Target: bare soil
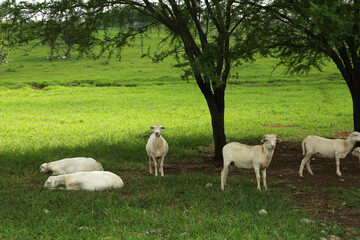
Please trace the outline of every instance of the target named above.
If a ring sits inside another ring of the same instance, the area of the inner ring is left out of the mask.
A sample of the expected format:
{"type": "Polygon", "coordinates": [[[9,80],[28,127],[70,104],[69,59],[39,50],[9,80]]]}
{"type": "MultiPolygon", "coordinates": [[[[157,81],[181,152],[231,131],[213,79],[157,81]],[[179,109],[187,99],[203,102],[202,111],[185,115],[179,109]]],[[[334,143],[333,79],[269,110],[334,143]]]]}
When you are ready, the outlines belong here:
{"type": "MultiPolygon", "coordinates": [[[[301,161],[303,157],[300,143],[286,142],[277,144],[272,161],[267,171],[267,180],[269,191],[272,188],[290,188],[294,200],[298,202],[301,208],[311,213],[313,217],[323,220],[335,222],[339,225],[346,227],[355,227],[360,228],[360,209],[350,208],[341,196],[329,193],[323,190],[326,187],[340,188],[345,190],[353,187],[360,188],[360,168],[359,159],[350,155],[341,161],[340,167],[342,174],[341,178],[336,175],[335,159],[330,159],[318,158],[311,160],[311,166],[314,176],[309,175],[304,167],[303,178],[299,177],[298,172],[301,161]]],[[[164,164],[164,172],[168,175],[170,174],[175,175],[193,172],[220,176],[221,168],[216,168],[211,159],[211,152],[209,151],[208,156],[190,163],[168,163],[164,164]]],[[[256,186],[255,174],[253,170],[240,169],[229,173],[229,177],[233,177],[239,179],[245,176],[254,182],[254,190],[256,186]]],[[[204,151],[200,154],[204,156],[204,151]]]]}

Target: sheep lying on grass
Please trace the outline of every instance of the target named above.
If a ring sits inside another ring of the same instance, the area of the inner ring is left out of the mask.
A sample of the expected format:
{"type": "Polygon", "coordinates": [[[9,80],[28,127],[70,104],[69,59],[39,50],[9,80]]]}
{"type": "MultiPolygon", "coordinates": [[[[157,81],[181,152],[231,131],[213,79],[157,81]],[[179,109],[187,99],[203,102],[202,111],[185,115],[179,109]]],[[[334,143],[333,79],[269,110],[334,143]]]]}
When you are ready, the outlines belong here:
{"type": "Polygon", "coordinates": [[[270,163],[272,158],[277,141],[280,141],[275,134],[264,135],[262,140],[263,144],[261,145],[251,146],[235,142],[229,143],[223,147],[223,158],[224,164],[223,169],[221,173],[221,188],[223,191],[225,186],[230,164],[234,164],[236,167],[249,169],[253,168],[255,171],[257,182],[257,188],[261,191],[260,182],[260,170],[261,170],[264,188],[267,190],[266,179],[266,170],[270,163]]]}
{"type": "Polygon", "coordinates": [[[338,176],[341,176],[340,167],[340,159],[345,158],[347,154],[351,151],[356,142],[360,142],[360,132],[352,132],[346,140],[338,139],[328,139],[313,135],[309,135],[303,140],[302,145],[303,155],[305,156],[301,163],[300,167],[299,172],[300,177],[303,177],[303,172],[304,166],[306,163],[307,170],[310,175],[313,175],[310,165],[310,160],[311,156],[315,154],[318,156],[325,158],[335,158],[336,162],[336,172],[338,176]]]}
{"type": "Polygon", "coordinates": [[[154,125],[156,126],[150,127],[150,129],[154,129],[154,133],[150,136],[146,145],[146,150],[149,157],[149,171],[151,175],[152,173],[152,160],[150,159],[153,159],[155,171],[155,176],[158,176],[158,169],[162,177],[163,175],[164,177],[163,165],[164,159],[166,155],[168,152],[168,144],[166,140],[161,136],[161,129],[165,129],[166,128],[159,125],[154,125]]]}
{"type": "Polygon", "coordinates": [[[123,186],[123,182],[121,178],[115,174],[111,172],[105,171],[92,171],[90,172],[79,172],[68,174],[56,176],[50,176],[46,181],[44,185],[45,187],[53,189],[61,185],[65,185],[67,190],[82,190],[95,191],[99,191],[112,188],[120,188],[123,186]]]}
{"type": "Polygon", "coordinates": [[[79,157],[75,157],[77,158],[67,158],[60,160],[42,164],[40,167],[41,172],[47,172],[52,171],[54,176],[55,175],[59,175],[77,172],[84,171],[103,171],[103,168],[101,164],[95,160],[91,158],[79,157]]]}

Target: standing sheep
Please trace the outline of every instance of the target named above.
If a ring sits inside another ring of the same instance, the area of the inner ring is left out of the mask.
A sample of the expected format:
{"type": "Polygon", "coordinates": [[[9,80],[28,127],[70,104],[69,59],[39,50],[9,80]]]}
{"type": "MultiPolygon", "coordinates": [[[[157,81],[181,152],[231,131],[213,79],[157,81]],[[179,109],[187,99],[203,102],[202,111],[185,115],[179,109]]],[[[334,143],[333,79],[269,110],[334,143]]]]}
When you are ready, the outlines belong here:
{"type": "Polygon", "coordinates": [[[310,160],[311,156],[315,154],[318,156],[325,158],[335,158],[336,162],[336,172],[338,176],[341,176],[340,167],[340,159],[345,158],[347,154],[351,151],[356,142],[360,142],[360,132],[352,132],[346,140],[338,139],[328,139],[313,135],[310,135],[305,138],[302,143],[302,147],[304,158],[301,163],[299,171],[299,176],[303,178],[303,172],[304,166],[306,163],[307,170],[310,175],[313,175],[310,165],[310,160]]]}
{"type": "Polygon", "coordinates": [[[68,174],[56,176],[50,176],[45,182],[44,186],[48,188],[53,189],[61,185],[65,185],[67,190],[80,190],[97,191],[101,191],[106,189],[115,188],[120,188],[123,186],[123,182],[121,178],[115,174],[111,172],[105,171],[93,171],[89,172],[79,172],[68,174]]]}
{"type": "Polygon", "coordinates": [[[103,171],[103,168],[101,164],[92,158],[78,157],[74,158],[67,158],[60,160],[47,163],[43,163],[40,167],[41,172],[47,172],[52,171],[54,176],[55,175],[59,175],[77,172],[84,171],[103,171]]]}
{"type": "Polygon", "coordinates": [[[270,163],[272,158],[277,141],[280,141],[275,134],[266,134],[261,141],[263,144],[261,145],[251,146],[235,142],[229,143],[223,147],[223,158],[224,164],[223,169],[221,172],[221,188],[223,191],[225,186],[230,164],[234,164],[236,167],[249,169],[253,168],[255,171],[257,182],[257,187],[261,192],[260,181],[260,170],[261,170],[264,188],[267,190],[266,179],[266,170],[270,163]]]}
{"type": "Polygon", "coordinates": [[[152,133],[146,145],[146,150],[149,157],[149,171],[151,175],[152,173],[152,160],[150,159],[153,159],[155,170],[155,176],[158,176],[158,169],[162,177],[163,175],[164,177],[163,165],[164,159],[166,155],[168,152],[168,144],[166,140],[161,136],[161,129],[165,129],[165,127],[158,125],[154,125],[156,126],[150,127],[150,129],[154,129],[154,133],[152,133]]]}

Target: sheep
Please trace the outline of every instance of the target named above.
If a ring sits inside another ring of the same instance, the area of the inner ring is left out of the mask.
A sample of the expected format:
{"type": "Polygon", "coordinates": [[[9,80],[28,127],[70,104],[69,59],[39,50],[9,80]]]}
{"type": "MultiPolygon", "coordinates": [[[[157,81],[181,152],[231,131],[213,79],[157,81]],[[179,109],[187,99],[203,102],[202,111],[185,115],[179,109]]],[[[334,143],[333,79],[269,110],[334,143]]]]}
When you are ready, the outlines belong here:
{"type": "Polygon", "coordinates": [[[222,150],[223,154],[223,168],[221,172],[221,189],[224,190],[224,186],[226,185],[226,181],[229,170],[229,166],[232,164],[239,168],[254,169],[255,171],[257,182],[257,187],[261,192],[260,181],[260,169],[262,174],[263,184],[264,187],[267,191],[266,176],[266,170],[271,162],[274,151],[277,142],[282,141],[276,137],[278,136],[274,134],[264,134],[261,142],[264,144],[260,145],[250,146],[236,142],[232,142],[225,145],[222,150]]]}
{"type": "Polygon", "coordinates": [[[78,157],[74,158],[67,158],[60,160],[47,163],[43,163],[40,167],[40,171],[43,172],[47,172],[52,171],[54,176],[55,175],[59,175],[77,172],[84,171],[103,171],[103,168],[101,164],[92,158],[78,157]]]}
{"type": "Polygon", "coordinates": [[[315,154],[320,157],[327,158],[335,158],[336,162],[336,172],[338,176],[342,175],[340,171],[340,159],[345,158],[347,154],[351,151],[356,142],[360,142],[360,132],[352,132],[346,140],[338,139],[328,139],[313,135],[310,135],[305,138],[302,143],[302,149],[304,157],[301,163],[299,171],[299,176],[303,178],[303,172],[304,166],[306,163],[307,170],[310,175],[314,175],[311,169],[310,164],[310,160],[311,156],[315,154]]]}
{"type": "Polygon", "coordinates": [[[355,148],[352,152],[352,155],[358,157],[359,159],[359,164],[360,162],[360,147],[355,148]]]}
{"type": "Polygon", "coordinates": [[[168,144],[166,140],[161,136],[161,129],[165,129],[165,127],[158,125],[154,125],[156,126],[150,127],[150,129],[154,129],[154,133],[151,134],[146,145],[146,150],[149,157],[149,173],[152,174],[152,160],[150,159],[153,159],[155,171],[155,176],[158,176],[158,169],[162,177],[163,175],[164,177],[163,165],[164,159],[168,152],[168,144]]]}
{"type": "Polygon", "coordinates": [[[44,185],[46,188],[54,189],[60,185],[65,185],[67,190],[81,190],[96,191],[100,191],[111,188],[121,188],[124,184],[121,178],[115,174],[111,172],[105,171],[93,171],[89,172],[79,172],[62,175],[56,176],[50,176],[46,181],[44,185]]]}

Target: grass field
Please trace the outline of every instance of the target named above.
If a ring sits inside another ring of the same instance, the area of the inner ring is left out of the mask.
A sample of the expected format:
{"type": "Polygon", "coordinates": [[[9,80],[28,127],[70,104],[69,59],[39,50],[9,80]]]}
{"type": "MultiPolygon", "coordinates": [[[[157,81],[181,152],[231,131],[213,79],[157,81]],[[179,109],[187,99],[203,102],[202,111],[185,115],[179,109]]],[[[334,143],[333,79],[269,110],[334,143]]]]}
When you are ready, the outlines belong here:
{"type": "MultiPolygon", "coordinates": [[[[163,178],[139,175],[147,169],[146,140],[151,133],[150,126],[158,123],[167,127],[162,133],[169,143],[170,149],[165,162],[196,162],[203,157],[208,157],[201,149],[208,149],[212,142],[210,115],[204,98],[193,80],[183,81],[179,70],[171,67],[175,63],[170,59],[156,65],[146,58],[140,58],[141,51],[138,47],[124,49],[122,62],[112,59],[108,65],[104,57],[96,61],[87,58],[77,59],[75,54],[71,59],[47,61],[49,50],[44,47],[38,47],[28,53],[25,46],[12,51],[12,62],[0,69],[0,205],[0,239],[238,239],[319,239],[323,228],[319,220],[309,225],[300,223],[299,219],[310,216],[292,200],[288,189],[273,189],[269,192],[256,192],[254,183],[247,179],[230,179],[228,191],[220,192],[220,179],[216,176],[197,174],[168,175],[163,178]],[[126,184],[123,189],[103,192],[82,192],[50,191],[42,187],[48,175],[39,172],[39,167],[41,163],[74,156],[90,156],[101,162],[106,170],[112,171],[121,176],[126,184]],[[262,216],[257,213],[262,207],[268,211],[268,215],[262,216]],[[206,183],[213,183],[214,187],[206,188],[206,183]]],[[[314,71],[305,76],[285,76],[282,68],[272,71],[276,63],[275,59],[260,59],[253,64],[245,63],[234,70],[226,91],[226,102],[225,127],[228,141],[258,142],[264,133],[276,133],[283,141],[301,141],[308,133],[330,137],[333,132],[352,130],[352,109],[349,91],[335,68],[330,62],[321,73],[314,71]]],[[[326,232],[342,237],[346,228],[330,225],[326,232]]],[[[156,48],[156,35],[148,43],[156,48]]],[[[354,239],[360,231],[355,229],[353,235],[354,239]]],[[[350,193],[349,199],[358,196],[350,193]]]]}

